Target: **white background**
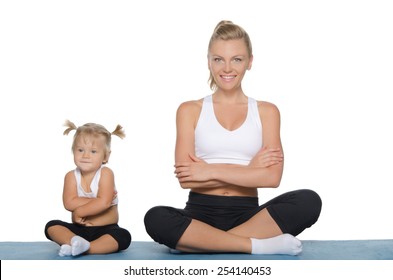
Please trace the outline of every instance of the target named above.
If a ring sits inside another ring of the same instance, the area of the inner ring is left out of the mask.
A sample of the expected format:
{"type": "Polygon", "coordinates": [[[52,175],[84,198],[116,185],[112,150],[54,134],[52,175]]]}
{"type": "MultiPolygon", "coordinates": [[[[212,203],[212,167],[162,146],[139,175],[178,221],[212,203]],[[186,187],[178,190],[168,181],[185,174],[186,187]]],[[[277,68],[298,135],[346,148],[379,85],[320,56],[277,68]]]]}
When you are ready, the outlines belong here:
{"type": "Polygon", "coordinates": [[[392,173],[393,143],[392,123],[393,63],[393,4],[389,1],[247,1],[183,1],[179,0],[121,1],[14,1],[0,1],[0,121],[1,145],[0,210],[1,220],[0,241],[45,241],[44,226],[51,219],[70,220],[70,215],[63,207],[61,198],[64,174],[74,167],[71,151],[72,135],[63,136],[63,122],[67,118],[79,125],[89,122],[101,123],[112,131],[119,122],[127,132],[125,140],[114,137],[109,165],[115,173],[120,202],[120,225],[130,230],[134,241],[151,240],[144,230],[143,217],[148,208],[159,204],[183,207],[189,192],[180,188],[173,174],[176,109],[181,102],[210,94],[206,56],[208,40],[216,24],[223,19],[229,19],[245,28],[251,37],[254,50],[253,69],[247,73],[243,86],[246,94],[257,99],[273,102],[280,108],[282,120],[282,140],[285,152],[285,170],[280,188],[260,190],[260,203],[284,192],[300,188],[312,188],[324,199],[322,213],[316,225],[299,235],[300,239],[330,240],[335,239],[389,239],[393,237],[391,189],[393,185],[392,173]]]}

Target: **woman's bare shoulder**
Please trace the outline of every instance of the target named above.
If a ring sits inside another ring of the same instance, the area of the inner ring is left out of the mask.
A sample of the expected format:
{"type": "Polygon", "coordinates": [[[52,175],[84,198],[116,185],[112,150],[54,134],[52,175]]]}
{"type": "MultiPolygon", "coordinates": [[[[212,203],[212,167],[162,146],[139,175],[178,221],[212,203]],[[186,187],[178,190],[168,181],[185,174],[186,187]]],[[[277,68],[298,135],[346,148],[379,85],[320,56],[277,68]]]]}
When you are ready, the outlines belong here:
{"type": "Polygon", "coordinates": [[[260,114],[277,115],[279,116],[280,113],[278,107],[274,104],[270,102],[264,101],[257,101],[258,107],[260,114]]]}
{"type": "Polygon", "coordinates": [[[203,99],[198,99],[200,100],[192,100],[186,101],[182,103],[179,105],[179,109],[190,110],[195,110],[202,107],[203,99]]]}
{"type": "Polygon", "coordinates": [[[194,100],[186,101],[180,104],[177,111],[178,114],[188,114],[186,115],[193,114],[198,114],[200,111],[202,107],[203,99],[198,99],[200,100],[194,100]]]}

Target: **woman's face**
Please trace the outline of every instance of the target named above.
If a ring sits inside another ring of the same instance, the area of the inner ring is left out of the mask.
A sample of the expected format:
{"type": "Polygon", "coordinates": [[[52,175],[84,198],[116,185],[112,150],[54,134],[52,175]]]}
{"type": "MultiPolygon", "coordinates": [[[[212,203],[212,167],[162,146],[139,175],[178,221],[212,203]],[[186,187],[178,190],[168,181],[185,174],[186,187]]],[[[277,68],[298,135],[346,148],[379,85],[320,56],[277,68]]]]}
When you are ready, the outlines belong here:
{"type": "Polygon", "coordinates": [[[236,40],[217,40],[212,43],[208,56],[208,63],[209,69],[219,89],[230,90],[238,88],[241,86],[241,82],[245,74],[246,70],[250,70],[252,63],[252,57],[250,57],[246,44],[242,39],[236,40]]]}

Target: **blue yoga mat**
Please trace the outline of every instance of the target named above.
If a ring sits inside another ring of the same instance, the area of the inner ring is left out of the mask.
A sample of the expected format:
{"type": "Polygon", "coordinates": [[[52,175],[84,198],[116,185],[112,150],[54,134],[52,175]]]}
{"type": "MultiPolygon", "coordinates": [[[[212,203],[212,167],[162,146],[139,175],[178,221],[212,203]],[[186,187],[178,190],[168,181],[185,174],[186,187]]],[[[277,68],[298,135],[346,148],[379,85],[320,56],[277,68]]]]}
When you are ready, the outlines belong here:
{"type": "Polygon", "coordinates": [[[128,249],[119,253],[100,255],[85,255],[74,257],[62,257],[58,256],[59,246],[52,242],[0,242],[0,260],[63,260],[67,259],[72,260],[80,260],[84,259],[89,260],[393,260],[393,240],[332,240],[320,241],[308,240],[302,241],[303,247],[303,251],[299,256],[279,255],[257,255],[229,253],[209,254],[189,254],[185,253],[175,254],[171,253],[167,247],[153,242],[148,242],[134,241],[128,249]]]}

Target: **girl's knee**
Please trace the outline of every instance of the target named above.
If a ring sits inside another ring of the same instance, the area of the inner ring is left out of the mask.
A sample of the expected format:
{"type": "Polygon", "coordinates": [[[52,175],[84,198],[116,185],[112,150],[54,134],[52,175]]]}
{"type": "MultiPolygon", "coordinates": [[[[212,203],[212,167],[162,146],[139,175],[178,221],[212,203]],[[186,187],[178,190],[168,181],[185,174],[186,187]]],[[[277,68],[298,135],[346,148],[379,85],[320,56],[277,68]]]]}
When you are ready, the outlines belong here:
{"type": "Polygon", "coordinates": [[[46,237],[47,237],[47,239],[51,240],[51,238],[48,232],[49,228],[54,226],[61,225],[61,221],[59,220],[52,220],[48,222],[45,226],[44,232],[46,237]]]}
{"type": "Polygon", "coordinates": [[[132,237],[129,231],[124,229],[119,229],[121,230],[118,230],[115,237],[114,237],[118,244],[118,251],[124,250],[128,248],[130,245],[132,241],[132,237]]]}

